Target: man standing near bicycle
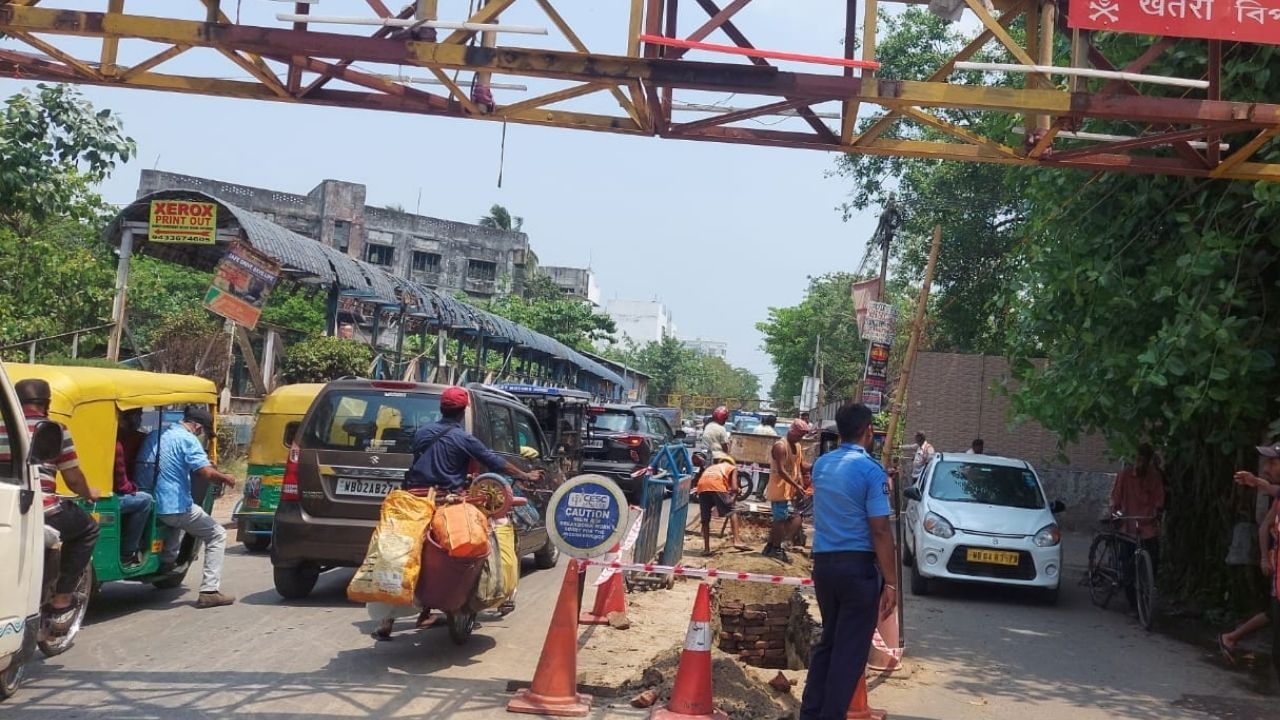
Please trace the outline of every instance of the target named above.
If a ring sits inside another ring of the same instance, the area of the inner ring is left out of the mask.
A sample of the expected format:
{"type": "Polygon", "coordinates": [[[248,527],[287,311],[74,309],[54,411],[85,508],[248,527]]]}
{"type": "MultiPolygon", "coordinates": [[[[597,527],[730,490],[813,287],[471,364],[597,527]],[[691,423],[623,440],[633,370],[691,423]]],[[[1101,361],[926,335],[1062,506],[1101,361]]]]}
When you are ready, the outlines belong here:
{"type": "Polygon", "coordinates": [[[1148,443],[1143,443],[1139,446],[1136,461],[1118,474],[1111,493],[1110,513],[1126,518],[1120,528],[1124,533],[1140,539],[1142,547],[1151,555],[1153,569],[1159,569],[1159,516],[1166,501],[1162,474],[1155,465],[1153,447],[1148,443]]]}

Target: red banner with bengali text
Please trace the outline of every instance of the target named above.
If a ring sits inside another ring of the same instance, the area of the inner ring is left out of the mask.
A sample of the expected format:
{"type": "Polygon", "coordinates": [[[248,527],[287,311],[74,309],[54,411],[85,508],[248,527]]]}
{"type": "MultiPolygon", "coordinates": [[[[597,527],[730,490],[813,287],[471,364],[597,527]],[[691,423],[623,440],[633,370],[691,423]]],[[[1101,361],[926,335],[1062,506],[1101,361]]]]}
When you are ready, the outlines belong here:
{"type": "Polygon", "coordinates": [[[1280,0],[1072,0],[1069,13],[1069,26],[1080,29],[1105,30],[1129,33],[1280,45],[1280,0]]]}

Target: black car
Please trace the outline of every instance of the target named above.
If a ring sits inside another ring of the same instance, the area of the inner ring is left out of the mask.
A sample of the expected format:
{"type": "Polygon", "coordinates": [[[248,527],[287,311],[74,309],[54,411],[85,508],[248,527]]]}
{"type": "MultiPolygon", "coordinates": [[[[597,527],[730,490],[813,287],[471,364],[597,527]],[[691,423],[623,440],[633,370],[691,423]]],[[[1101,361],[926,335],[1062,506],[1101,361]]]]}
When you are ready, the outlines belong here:
{"type": "Polygon", "coordinates": [[[583,449],[583,472],[603,475],[614,480],[632,502],[638,500],[644,477],[632,477],[636,471],[647,466],[653,454],[663,446],[676,440],[678,435],[658,408],[642,405],[608,404],[591,408],[588,436],[583,449]]]}
{"type": "MultiPolygon", "coordinates": [[[[284,474],[279,508],[275,516],[271,555],[277,593],[290,600],[308,596],[323,569],[360,566],[379,517],[382,500],[392,488],[399,488],[413,459],[412,440],[417,429],[440,419],[440,396],[447,386],[409,382],[347,379],[330,382],[314,400],[297,433],[284,474]]],[[[497,453],[525,470],[545,469],[544,489],[554,488],[564,480],[559,463],[531,411],[512,394],[478,385],[469,385],[470,400],[463,427],[497,453]],[[538,455],[530,460],[521,451],[529,447],[538,455]]],[[[519,555],[533,554],[538,568],[554,568],[559,554],[545,527],[543,516],[549,492],[534,492],[528,505],[512,510],[519,555]]]]}

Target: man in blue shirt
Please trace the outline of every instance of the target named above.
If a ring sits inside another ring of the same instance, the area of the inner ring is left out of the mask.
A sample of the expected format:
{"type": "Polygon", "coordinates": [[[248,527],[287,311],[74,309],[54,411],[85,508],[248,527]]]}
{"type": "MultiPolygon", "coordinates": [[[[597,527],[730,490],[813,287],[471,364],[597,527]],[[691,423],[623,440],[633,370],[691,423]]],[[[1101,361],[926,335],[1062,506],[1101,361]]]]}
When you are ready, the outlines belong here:
{"type": "Polygon", "coordinates": [[[524,471],[487,447],[479,440],[465,430],[463,426],[465,411],[469,403],[469,392],[463,388],[455,386],[444,390],[440,400],[441,420],[418,430],[413,439],[414,462],[406,475],[404,489],[435,487],[442,492],[457,493],[465,487],[471,460],[475,459],[493,472],[501,473],[522,481],[540,482],[545,474],[542,470],[524,471]]]}
{"type": "Polygon", "coordinates": [[[889,483],[883,467],[868,454],[873,439],[872,413],[865,405],[849,402],[838,410],[835,418],[842,445],[816,460],[812,475],[814,497],[813,580],[822,621],[822,636],[812,655],[800,712],[800,720],[843,720],[864,672],[877,622],[896,608],[897,578],[894,543],[890,526],[889,483]]]}
{"type": "Polygon", "coordinates": [[[204,566],[197,607],[206,608],[232,604],[236,598],[219,590],[225,547],[226,530],[193,501],[190,478],[194,475],[210,482],[221,482],[230,488],[235,486],[235,478],[214,469],[199,438],[212,436],[213,418],[205,407],[193,405],[186,408],[181,422],[154,430],[144,441],[138,453],[135,468],[136,485],[150,492],[154,496],[158,521],[174,530],[166,540],[160,572],[165,573],[175,567],[181,544],[179,530],[192,535],[205,543],[204,566]]]}

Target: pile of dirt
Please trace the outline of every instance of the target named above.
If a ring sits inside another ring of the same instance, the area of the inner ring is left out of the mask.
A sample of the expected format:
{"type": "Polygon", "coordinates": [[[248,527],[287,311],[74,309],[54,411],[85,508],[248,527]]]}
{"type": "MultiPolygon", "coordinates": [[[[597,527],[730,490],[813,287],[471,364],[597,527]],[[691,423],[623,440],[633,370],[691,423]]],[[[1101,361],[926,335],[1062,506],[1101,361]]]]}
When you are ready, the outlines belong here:
{"type": "MultiPolygon", "coordinates": [[[[672,589],[642,593],[626,593],[626,613],[631,625],[627,630],[618,630],[608,626],[583,627],[579,629],[578,682],[589,691],[604,694],[616,693],[654,663],[659,656],[670,648],[683,645],[699,583],[690,581],[677,581],[672,589]]],[[[583,607],[589,609],[594,601],[594,590],[589,587],[583,601],[583,607]]]]}
{"type": "MultiPolygon", "coordinates": [[[[762,677],[756,669],[744,665],[732,656],[713,649],[712,678],[714,703],[733,720],[792,720],[798,715],[799,701],[794,689],[788,692],[775,690],[769,686],[768,679],[776,676],[777,670],[773,671],[766,677],[762,677]]],[[[657,690],[658,705],[664,705],[669,701],[681,653],[680,648],[673,648],[659,656],[657,660],[627,687],[624,695],[628,698],[649,688],[657,690]]]]}

